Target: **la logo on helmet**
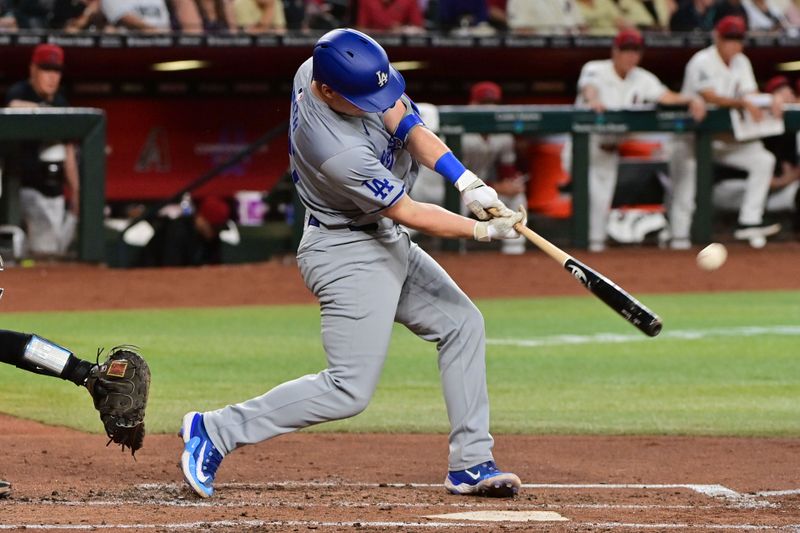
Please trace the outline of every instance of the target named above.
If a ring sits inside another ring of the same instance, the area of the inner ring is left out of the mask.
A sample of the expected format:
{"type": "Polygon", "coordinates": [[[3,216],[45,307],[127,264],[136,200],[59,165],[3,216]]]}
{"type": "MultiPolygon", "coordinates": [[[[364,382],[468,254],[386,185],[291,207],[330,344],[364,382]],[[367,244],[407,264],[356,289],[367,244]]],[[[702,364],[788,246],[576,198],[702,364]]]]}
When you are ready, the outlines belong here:
{"type": "Polygon", "coordinates": [[[378,82],[379,87],[382,87],[388,83],[389,78],[388,73],[380,71],[377,71],[376,74],[378,82]]]}

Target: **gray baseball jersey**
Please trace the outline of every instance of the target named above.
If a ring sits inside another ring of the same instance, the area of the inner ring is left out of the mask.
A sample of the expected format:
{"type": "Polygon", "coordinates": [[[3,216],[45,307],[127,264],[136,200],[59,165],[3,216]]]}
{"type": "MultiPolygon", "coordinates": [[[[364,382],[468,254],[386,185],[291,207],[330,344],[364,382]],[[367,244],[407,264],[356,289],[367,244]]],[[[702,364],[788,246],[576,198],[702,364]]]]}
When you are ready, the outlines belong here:
{"type": "Polygon", "coordinates": [[[299,196],[308,211],[326,226],[360,226],[381,220],[380,211],[393,204],[412,187],[417,175],[418,165],[391,135],[385,130],[381,113],[370,113],[363,117],[351,117],[337,113],[311,93],[312,60],[308,59],[300,68],[294,81],[290,130],[290,154],[294,181],[299,196]]]}
{"type": "Polygon", "coordinates": [[[434,260],[409,239],[407,232],[381,213],[403,197],[416,179],[417,163],[385,129],[381,115],[376,113],[357,118],[338,114],[311,92],[312,65],[310,60],[302,65],[295,76],[290,122],[290,156],[293,181],[307,210],[306,227],[296,258],[306,286],[320,299],[322,340],[327,358],[326,370],[285,383],[256,398],[204,414],[205,426],[215,447],[225,455],[241,445],[258,442],[317,423],[353,416],[366,408],[378,382],[389,345],[394,322],[401,323],[421,338],[437,344],[439,369],[451,430],[449,438],[449,470],[462,470],[492,459],[493,440],[489,432],[489,412],[485,365],[485,336],[483,319],[478,309],[434,260]]]}

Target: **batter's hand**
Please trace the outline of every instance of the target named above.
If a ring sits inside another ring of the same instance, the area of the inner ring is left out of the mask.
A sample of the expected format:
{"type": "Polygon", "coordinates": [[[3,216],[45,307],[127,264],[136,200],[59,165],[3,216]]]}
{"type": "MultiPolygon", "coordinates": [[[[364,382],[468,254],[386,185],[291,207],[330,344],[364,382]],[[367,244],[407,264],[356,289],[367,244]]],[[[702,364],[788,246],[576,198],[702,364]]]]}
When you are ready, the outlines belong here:
{"type": "Polygon", "coordinates": [[[520,206],[519,211],[515,212],[511,211],[509,216],[501,216],[485,221],[476,222],[473,232],[474,239],[478,241],[485,242],[501,239],[514,239],[520,237],[520,233],[513,228],[518,222],[526,226],[527,220],[527,214],[523,206],[520,206]]]}
{"type": "Polygon", "coordinates": [[[456,181],[456,186],[461,193],[461,197],[463,202],[478,219],[483,220],[487,220],[493,217],[506,217],[511,216],[515,213],[506,207],[498,198],[497,193],[494,189],[488,186],[472,172],[468,170],[456,181]],[[491,208],[497,209],[496,214],[491,214],[487,211],[491,208]]]}

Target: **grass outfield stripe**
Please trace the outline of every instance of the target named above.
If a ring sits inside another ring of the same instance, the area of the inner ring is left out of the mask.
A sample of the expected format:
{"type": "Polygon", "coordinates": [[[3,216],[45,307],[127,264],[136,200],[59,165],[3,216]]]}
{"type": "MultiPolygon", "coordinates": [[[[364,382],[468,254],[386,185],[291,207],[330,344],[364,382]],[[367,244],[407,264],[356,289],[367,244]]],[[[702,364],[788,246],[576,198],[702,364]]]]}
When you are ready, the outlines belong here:
{"type": "MultiPolygon", "coordinates": [[[[531,339],[487,339],[487,344],[529,347],[590,344],[599,343],[620,343],[644,341],[650,341],[649,337],[637,334],[598,333],[589,335],[561,335],[531,339]]],[[[800,336],[800,326],[786,325],[782,326],[749,326],[725,328],[714,328],[699,330],[664,330],[657,339],[696,340],[717,337],[730,337],[737,336],[748,337],[769,335],[792,336],[800,336]]]]}

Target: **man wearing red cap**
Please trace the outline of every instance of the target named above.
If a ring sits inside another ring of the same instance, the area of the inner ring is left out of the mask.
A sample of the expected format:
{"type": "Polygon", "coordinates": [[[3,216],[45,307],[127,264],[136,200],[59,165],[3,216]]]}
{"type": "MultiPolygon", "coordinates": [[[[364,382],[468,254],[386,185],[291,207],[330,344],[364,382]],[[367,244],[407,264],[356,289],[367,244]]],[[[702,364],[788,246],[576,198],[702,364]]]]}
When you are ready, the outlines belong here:
{"type": "MultiPolygon", "coordinates": [[[[22,142],[17,152],[7,162],[8,173],[20,179],[20,206],[22,219],[26,228],[28,248],[33,255],[54,256],[64,256],[74,237],[79,195],[79,177],[74,145],[70,144],[49,145],[36,142],[22,142]],[[65,186],[70,192],[70,208],[68,211],[65,196],[65,186]]],[[[65,107],[69,104],[59,89],[64,61],[64,52],[58,45],[40,44],[34,50],[29,69],[29,79],[14,84],[7,92],[5,102],[8,107],[65,107]]]]}
{"type": "MultiPolygon", "coordinates": [[[[696,53],[690,60],[686,67],[682,92],[687,95],[699,95],[710,104],[749,113],[754,121],[763,120],[764,113],[750,97],[759,91],[750,61],[743,53],[743,41],[746,35],[746,24],[743,18],[735,16],[726,16],[716,23],[712,45],[696,53]]],[[[740,142],[727,134],[716,139],[713,144],[713,154],[715,162],[745,171],[747,175],[745,189],[738,215],[738,224],[734,231],[734,237],[749,242],[752,247],[761,249],[766,243],[766,238],[780,231],[780,224],[765,223],[763,217],[766,201],[776,162],[774,155],[767,151],[760,140],[740,142]]],[[[782,100],[777,97],[772,99],[772,114],[777,117],[782,116],[782,100]]]]}
{"type": "MultiPolygon", "coordinates": [[[[706,110],[701,99],[685,97],[668,89],[650,72],[638,66],[642,58],[644,42],[641,34],[635,29],[626,29],[619,32],[614,39],[610,59],[589,61],[582,69],[578,82],[578,95],[575,106],[587,107],[599,113],[609,110],[631,109],[644,104],[669,104],[688,105],[693,118],[698,122],[704,119],[706,110]]],[[[617,169],[619,161],[618,146],[621,140],[620,136],[603,134],[590,136],[589,199],[589,251],[601,252],[605,249],[608,232],[608,222],[617,180],[617,169]]],[[[681,146],[681,142],[668,144],[672,189],[668,204],[668,213],[671,229],[671,248],[684,249],[691,247],[689,235],[692,215],[694,210],[695,176],[694,158],[682,150],[672,150],[673,146],[681,146]]],[[[571,164],[571,144],[567,143],[562,153],[565,168],[569,171],[571,164]]]]}
{"type": "MultiPolygon", "coordinates": [[[[527,204],[525,181],[516,169],[515,139],[513,135],[504,133],[489,134],[467,133],[462,136],[462,156],[464,164],[495,189],[504,205],[519,207],[527,204]]],[[[473,84],[470,93],[470,105],[496,105],[502,102],[502,89],[498,84],[491,81],[483,81],[473,84]]],[[[515,239],[504,240],[501,244],[501,252],[505,254],[518,255],[525,252],[525,239],[521,236],[515,239]]]]}

